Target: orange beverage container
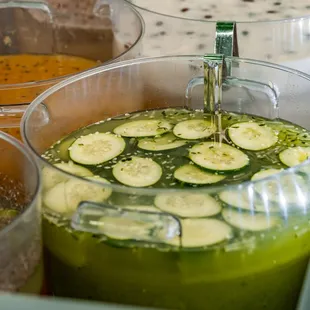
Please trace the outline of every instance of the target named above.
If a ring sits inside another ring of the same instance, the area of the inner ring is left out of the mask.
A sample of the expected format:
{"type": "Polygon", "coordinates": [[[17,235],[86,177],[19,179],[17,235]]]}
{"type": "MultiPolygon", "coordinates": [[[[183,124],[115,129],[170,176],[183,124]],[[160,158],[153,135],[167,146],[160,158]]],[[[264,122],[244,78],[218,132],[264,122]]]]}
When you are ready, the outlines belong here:
{"type": "Polygon", "coordinates": [[[90,6],[82,12],[75,12],[75,3],[72,7],[58,5],[52,1],[26,1],[0,1],[0,25],[2,30],[0,34],[0,68],[1,72],[0,83],[0,129],[20,139],[19,125],[21,117],[30,102],[43,91],[67,77],[105,63],[134,57],[139,54],[139,42],[143,32],[143,23],[138,13],[127,4],[98,5],[97,7],[90,6]],[[122,21],[116,18],[118,14],[122,14],[122,21]]]}

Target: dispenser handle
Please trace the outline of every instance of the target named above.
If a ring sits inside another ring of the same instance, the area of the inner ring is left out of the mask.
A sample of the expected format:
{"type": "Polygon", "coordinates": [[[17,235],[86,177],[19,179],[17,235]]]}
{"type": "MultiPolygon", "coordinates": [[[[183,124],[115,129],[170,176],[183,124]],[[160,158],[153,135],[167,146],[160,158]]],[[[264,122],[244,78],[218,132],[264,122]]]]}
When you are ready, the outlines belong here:
{"type": "MultiPolygon", "coordinates": [[[[239,52],[237,34],[237,26],[236,22],[230,22],[218,21],[216,24],[216,33],[214,51],[215,54],[221,54],[225,56],[226,57],[239,57],[239,52]]],[[[227,75],[230,76],[231,74],[231,68],[230,64],[227,64],[227,75]]]]}
{"type": "Polygon", "coordinates": [[[216,54],[206,54],[203,59],[204,63],[204,112],[214,113],[220,110],[222,99],[222,87],[223,81],[226,77],[225,69],[226,71],[225,63],[225,59],[224,55],[216,54]]]}
{"type": "Polygon", "coordinates": [[[218,21],[216,24],[216,33],[214,51],[215,54],[222,54],[227,57],[229,56],[238,57],[239,57],[238,41],[237,36],[237,26],[236,22],[226,22],[218,21]]]}

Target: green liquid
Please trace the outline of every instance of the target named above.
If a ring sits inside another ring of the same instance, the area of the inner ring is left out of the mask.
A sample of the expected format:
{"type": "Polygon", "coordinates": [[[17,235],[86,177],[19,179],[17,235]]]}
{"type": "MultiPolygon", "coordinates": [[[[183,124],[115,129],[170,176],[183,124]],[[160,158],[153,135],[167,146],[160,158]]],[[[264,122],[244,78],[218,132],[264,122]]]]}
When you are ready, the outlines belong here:
{"type": "MultiPolygon", "coordinates": [[[[213,246],[193,250],[172,248],[168,246],[149,247],[145,244],[135,244],[131,242],[112,240],[103,240],[102,236],[79,232],[73,232],[68,222],[59,218],[51,218],[46,212],[43,223],[43,229],[48,271],[48,285],[55,295],[170,309],[211,310],[255,310],[268,309],[272,310],[295,309],[309,258],[310,248],[310,215],[297,212],[282,219],[281,226],[266,232],[245,232],[234,228],[234,239],[213,246]]],[[[285,168],[278,159],[278,153],[289,146],[309,146],[309,134],[304,129],[282,120],[272,121],[247,115],[223,114],[222,121],[223,135],[225,139],[225,128],[237,122],[253,120],[257,122],[266,123],[278,131],[278,142],[268,150],[256,152],[244,151],[250,158],[252,164],[235,174],[230,174],[218,185],[239,183],[250,179],[252,175],[263,168],[285,168]]],[[[174,169],[189,162],[187,156],[189,147],[199,142],[191,142],[185,146],[170,151],[154,152],[139,150],[135,138],[125,138],[127,144],[124,153],[116,160],[112,160],[102,165],[86,167],[95,174],[105,178],[114,183],[118,183],[112,174],[112,166],[119,160],[133,155],[150,157],[163,167],[163,177],[152,188],[190,187],[179,183],[171,177],[174,169]]],[[[138,113],[101,122],[75,132],[54,145],[43,155],[52,163],[69,160],[68,148],[79,136],[91,133],[112,131],[116,127],[130,120],[163,118],[177,122],[191,118],[210,117],[200,112],[171,109],[138,113]]],[[[113,192],[107,203],[121,205],[151,204],[154,197],[144,197],[113,192]]],[[[219,214],[213,217],[223,220],[219,214]]],[[[213,137],[199,141],[212,140],[213,137]]]]}
{"type": "Polygon", "coordinates": [[[44,220],[44,232],[47,260],[47,277],[50,288],[55,295],[129,304],[172,309],[205,309],[242,310],[251,309],[255,310],[266,309],[295,309],[298,297],[309,258],[310,247],[309,243],[310,233],[297,238],[292,230],[284,236],[279,235],[276,240],[263,241],[257,244],[257,249],[252,252],[246,249],[228,252],[223,249],[217,251],[183,252],[161,252],[156,249],[115,247],[104,243],[89,234],[74,236],[63,229],[44,220]]]}
{"type": "MultiPolygon", "coordinates": [[[[266,124],[279,132],[279,140],[274,146],[266,150],[256,152],[243,150],[250,158],[252,165],[236,174],[227,174],[225,181],[217,184],[234,184],[249,180],[253,174],[262,169],[274,168],[279,169],[286,167],[279,160],[278,153],[290,146],[310,146],[310,136],[309,132],[302,128],[288,122],[281,120],[270,121],[263,118],[246,115],[228,113],[222,115],[222,142],[226,143],[230,143],[225,134],[227,127],[239,122],[255,121],[261,124],[266,124]]],[[[68,149],[73,142],[79,137],[85,135],[98,132],[112,132],[114,128],[123,124],[131,120],[141,120],[156,119],[168,120],[174,123],[190,119],[206,119],[210,120],[210,115],[199,111],[191,111],[183,109],[167,109],[134,113],[130,115],[107,120],[91,125],[73,133],[52,146],[52,147],[42,156],[52,163],[66,162],[70,160],[68,149]]],[[[160,181],[149,188],[161,188],[184,187],[184,184],[180,184],[176,182],[171,175],[176,168],[189,163],[190,161],[187,156],[190,147],[202,141],[210,141],[214,140],[214,135],[208,138],[196,140],[187,144],[183,147],[176,148],[169,151],[156,152],[140,150],[137,146],[137,139],[133,138],[125,138],[126,142],[126,149],[119,157],[100,165],[94,166],[87,166],[93,173],[109,180],[110,182],[119,184],[113,176],[112,171],[113,166],[118,160],[125,159],[131,156],[138,156],[151,158],[161,165],[163,172],[163,176],[160,181]]]]}

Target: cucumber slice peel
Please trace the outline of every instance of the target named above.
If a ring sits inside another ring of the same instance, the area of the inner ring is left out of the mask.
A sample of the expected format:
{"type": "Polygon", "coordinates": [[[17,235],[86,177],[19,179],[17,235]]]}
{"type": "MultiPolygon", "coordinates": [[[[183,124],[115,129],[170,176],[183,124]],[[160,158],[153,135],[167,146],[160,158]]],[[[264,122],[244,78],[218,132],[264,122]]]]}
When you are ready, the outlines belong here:
{"type": "Polygon", "coordinates": [[[222,216],[227,223],[241,230],[247,231],[251,231],[255,232],[267,230],[275,227],[279,223],[278,218],[264,213],[245,213],[239,212],[235,210],[225,208],[222,212],[222,216]]]}
{"type": "Polygon", "coordinates": [[[114,166],[112,172],[116,180],[125,185],[133,187],[145,187],[150,186],[158,182],[162,175],[162,167],[150,158],[145,158],[133,156],[128,159],[121,160],[114,166]]]}
{"type": "Polygon", "coordinates": [[[185,139],[192,140],[206,138],[212,135],[216,131],[215,126],[211,124],[212,123],[208,121],[203,119],[194,119],[192,120],[188,120],[177,123],[173,129],[173,131],[174,135],[180,138],[185,139]]]}
{"type": "Polygon", "coordinates": [[[173,193],[175,194],[168,193],[163,194],[158,194],[155,198],[154,202],[155,206],[163,211],[183,217],[187,218],[194,217],[205,217],[212,216],[218,214],[221,210],[221,205],[212,197],[206,194],[190,193],[173,193]]]}
{"type": "MultiPolygon", "coordinates": [[[[64,181],[68,179],[69,178],[59,172],[55,169],[48,167],[44,167],[42,171],[43,187],[46,190],[51,188],[56,185],[56,184],[64,181]]],[[[69,162],[67,163],[58,163],[54,164],[54,166],[64,171],[78,176],[85,177],[93,176],[93,173],[91,171],[84,167],[73,163],[74,162],[69,162]]]]}
{"type": "Polygon", "coordinates": [[[229,137],[234,144],[239,147],[246,150],[257,151],[267,149],[277,143],[278,139],[277,135],[273,129],[264,124],[260,124],[255,122],[243,122],[232,125],[228,129],[228,133],[229,137]]]}
{"type": "Polygon", "coordinates": [[[151,151],[161,151],[173,149],[180,147],[186,144],[187,142],[188,141],[181,140],[176,137],[172,134],[168,133],[168,134],[158,137],[153,138],[146,138],[139,140],[138,145],[139,148],[144,150],[151,151]]]}
{"type": "Polygon", "coordinates": [[[69,155],[72,160],[77,163],[85,165],[95,165],[103,163],[112,159],[116,157],[121,154],[124,150],[126,145],[124,139],[116,135],[109,133],[95,133],[84,136],[79,137],[69,148],[69,155]]]}
{"type": "Polygon", "coordinates": [[[219,175],[204,171],[195,166],[191,164],[187,164],[178,168],[174,173],[174,178],[182,182],[190,184],[195,184],[200,185],[207,184],[211,184],[219,182],[226,178],[227,177],[223,175],[219,175]]]}
{"type": "MultiPolygon", "coordinates": [[[[233,234],[231,227],[224,222],[216,219],[181,219],[182,233],[182,247],[187,248],[196,248],[209,246],[217,244],[232,238],[233,234]]],[[[180,240],[179,236],[165,242],[169,244],[176,246],[180,246],[180,240]]]]}
{"type": "Polygon", "coordinates": [[[126,137],[149,137],[154,136],[161,135],[171,130],[173,126],[170,122],[163,120],[139,120],[135,121],[127,122],[126,123],[119,126],[114,129],[113,132],[118,135],[120,135],[126,137]]]}
{"type": "Polygon", "coordinates": [[[241,151],[229,145],[224,143],[208,142],[205,142],[194,145],[189,152],[189,157],[193,162],[199,166],[209,170],[223,172],[240,170],[248,165],[250,161],[247,155],[241,151]]]}
{"type": "MultiPolygon", "coordinates": [[[[95,184],[85,181],[73,179],[68,180],[70,181],[61,182],[55,185],[54,187],[47,191],[43,197],[43,202],[45,206],[55,212],[62,214],[72,214],[76,209],[81,201],[101,202],[107,199],[111,195],[112,191],[110,188],[106,188],[99,185],[95,184]]],[[[92,180],[107,184],[111,183],[103,178],[95,176],[92,177],[88,177],[85,179],[92,180]]]]}
{"type": "Polygon", "coordinates": [[[279,158],[282,163],[287,166],[290,167],[296,166],[300,164],[310,158],[310,147],[303,147],[297,146],[299,147],[294,147],[286,149],[279,154],[279,158]]]}

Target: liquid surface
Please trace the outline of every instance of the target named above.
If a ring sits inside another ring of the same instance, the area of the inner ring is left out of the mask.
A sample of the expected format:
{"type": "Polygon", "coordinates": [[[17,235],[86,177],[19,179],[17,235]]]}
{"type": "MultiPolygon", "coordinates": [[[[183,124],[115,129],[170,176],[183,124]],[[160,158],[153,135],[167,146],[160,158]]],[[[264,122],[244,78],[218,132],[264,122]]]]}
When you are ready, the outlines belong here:
{"type": "MultiPolygon", "coordinates": [[[[310,146],[310,137],[309,132],[302,128],[281,120],[272,121],[257,117],[227,113],[222,115],[222,127],[221,140],[227,144],[234,145],[227,135],[227,129],[231,126],[240,122],[251,122],[272,128],[279,140],[271,147],[265,150],[255,151],[242,150],[250,159],[250,164],[249,166],[234,173],[227,173],[225,179],[219,184],[234,184],[249,180],[256,172],[262,169],[268,169],[272,168],[279,169],[287,167],[279,160],[278,154],[286,148],[296,146],[310,146]]],[[[179,182],[173,178],[173,172],[180,166],[191,163],[188,157],[190,148],[204,141],[214,141],[215,136],[211,134],[208,138],[185,140],[187,143],[183,146],[169,150],[163,151],[147,151],[138,147],[138,143],[141,138],[123,138],[126,143],[126,147],[120,156],[101,164],[87,166],[96,175],[106,178],[113,183],[122,184],[113,177],[112,170],[114,165],[121,160],[128,159],[132,156],[140,156],[146,158],[151,158],[159,164],[160,164],[163,170],[163,177],[155,184],[149,187],[159,188],[174,187],[184,188],[185,185],[179,182]]],[[[71,145],[78,137],[93,133],[112,132],[117,127],[128,122],[143,120],[163,120],[171,122],[173,125],[188,120],[204,120],[211,121],[211,115],[198,111],[191,111],[183,109],[178,110],[174,109],[169,109],[165,110],[157,110],[146,112],[140,112],[113,119],[108,119],[82,129],[73,133],[69,136],[58,142],[49,150],[43,156],[53,163],[57,163],[70,160],[68,151],[71,145]]],[[[182,140],[175,136],[174,138],[178,141],[182,140]]]]}
{"type": "Polygon", "coordinates": [[[0,67],[1,73],[0,80],[0,84],[14,84],[46,80],[79,72],[88,69],[97,65],[96,61],[74,56],[60,55],[37,55],[22,54],[18,55],[10,55],[0,56],[0,67]]]}

